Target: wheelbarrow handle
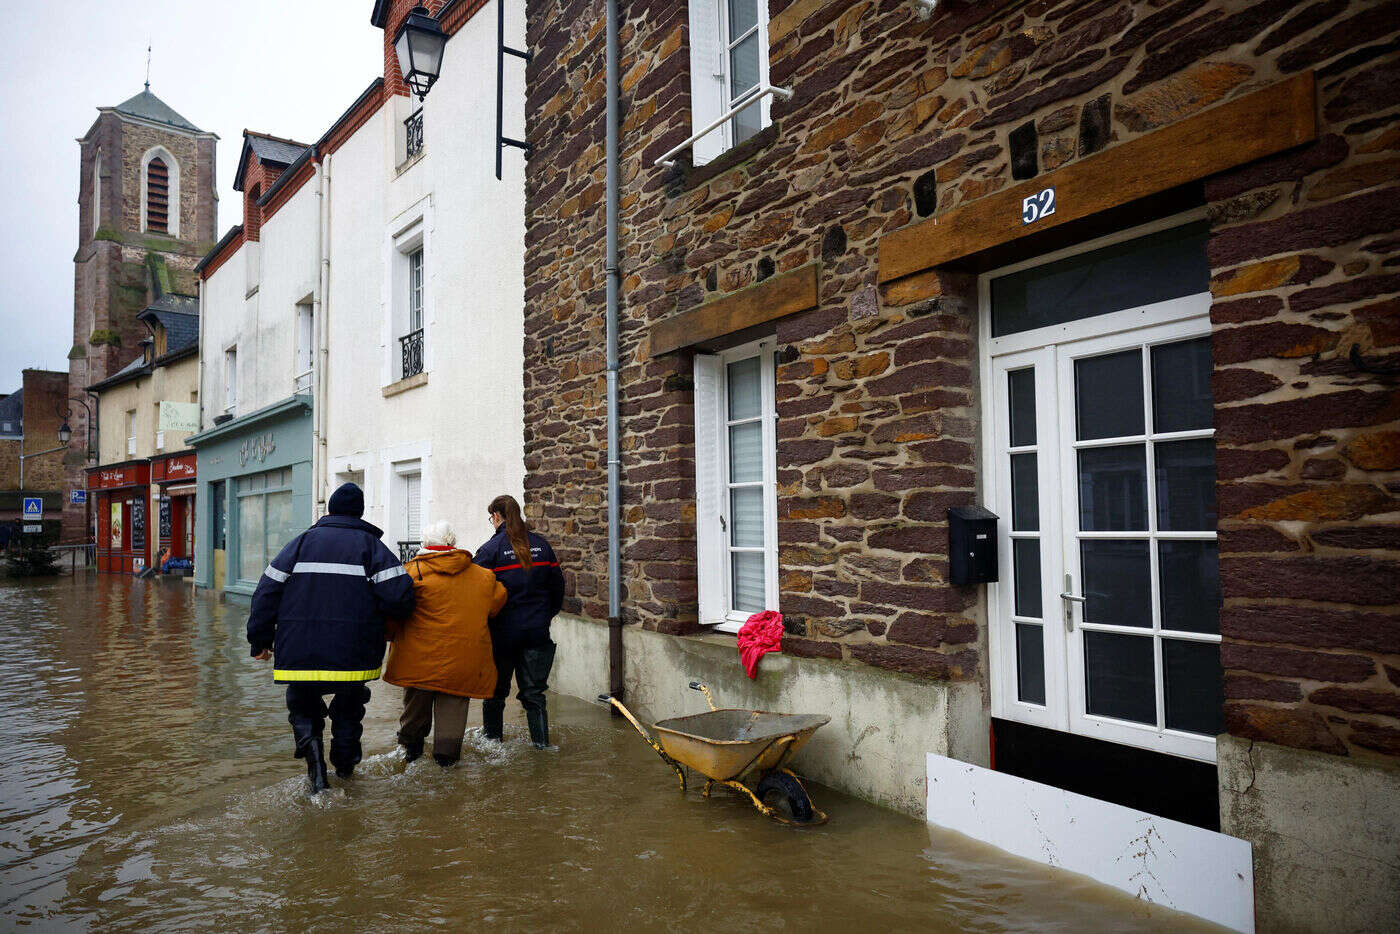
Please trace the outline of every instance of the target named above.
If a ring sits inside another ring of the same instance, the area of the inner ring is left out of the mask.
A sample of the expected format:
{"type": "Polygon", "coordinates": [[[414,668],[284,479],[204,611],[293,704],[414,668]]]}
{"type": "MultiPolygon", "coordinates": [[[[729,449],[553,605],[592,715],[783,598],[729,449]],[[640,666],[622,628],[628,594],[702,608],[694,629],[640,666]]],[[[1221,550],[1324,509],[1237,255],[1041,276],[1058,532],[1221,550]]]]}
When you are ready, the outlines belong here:
{"type": "Polygon", "coordinates": [[[670,756],[621,702],[617,698],[606,695],[599,695],[600,702],[606,700],[611,706],[615,708],[630,722],[643,738],[653,749],[673,770],[677,776],[682,794],[686,791],[687,784],[685,774],[679,763],[670,756]]]}

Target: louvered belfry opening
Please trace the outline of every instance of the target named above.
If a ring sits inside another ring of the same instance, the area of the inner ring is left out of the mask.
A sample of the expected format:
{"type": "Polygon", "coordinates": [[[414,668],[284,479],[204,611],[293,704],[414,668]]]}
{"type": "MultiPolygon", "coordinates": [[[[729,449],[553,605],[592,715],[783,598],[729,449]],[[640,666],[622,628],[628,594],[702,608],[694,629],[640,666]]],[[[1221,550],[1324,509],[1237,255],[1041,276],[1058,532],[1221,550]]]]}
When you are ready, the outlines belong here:
{"type": "Polygon", "coordinates": [[[169,171],[165,162],[159,157],[154,157],[147,165],[147,190],[146,201],[147,229],[166,233],[169,229],[169,171]]]}

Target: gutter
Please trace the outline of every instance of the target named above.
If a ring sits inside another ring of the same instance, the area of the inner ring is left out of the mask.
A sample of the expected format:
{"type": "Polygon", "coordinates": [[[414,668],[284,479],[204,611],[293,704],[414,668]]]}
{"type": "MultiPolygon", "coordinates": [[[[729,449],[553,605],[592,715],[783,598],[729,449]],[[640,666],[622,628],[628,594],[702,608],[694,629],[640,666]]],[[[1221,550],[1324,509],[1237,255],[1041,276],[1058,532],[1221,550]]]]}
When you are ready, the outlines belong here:
{"type": "Polygon", "coordinates": [[[618,351],[618,314],[620,283],[618,259],[619,195],[619,149],[618,130],[619,90],[618,39],[619,0],[606,0],[606,252],[605,267],[606,289],[606,360],[608,571],[609,629],[609,693],[615,700],[624,698],[624,657],[620,608],[621,596],[620,514],[620,457],[618,395],[619,356],[618,351]]]}
{"type": "Polygon", "coordinates": [[[244,225],[240,224],[229,229],[226,233],[204,256],[195,266],[193,272],[197,275],[224,249],[236,238],[242,234],[244,225]]]}

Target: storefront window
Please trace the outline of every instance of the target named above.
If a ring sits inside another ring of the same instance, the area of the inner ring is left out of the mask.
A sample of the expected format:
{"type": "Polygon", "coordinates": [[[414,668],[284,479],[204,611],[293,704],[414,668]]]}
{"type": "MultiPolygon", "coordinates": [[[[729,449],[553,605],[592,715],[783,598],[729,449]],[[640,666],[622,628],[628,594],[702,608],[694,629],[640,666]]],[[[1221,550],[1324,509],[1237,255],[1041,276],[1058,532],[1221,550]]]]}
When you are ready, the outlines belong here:
{"type": "Polygon", "coordinates": [[[300,530],[294,524],[292,498],[292,472],[290,468],[238,478],[237,483],[237,521],[239,533],[238,557],[239,579],[246,581],[258,580],[267,564],[300,530]]]}

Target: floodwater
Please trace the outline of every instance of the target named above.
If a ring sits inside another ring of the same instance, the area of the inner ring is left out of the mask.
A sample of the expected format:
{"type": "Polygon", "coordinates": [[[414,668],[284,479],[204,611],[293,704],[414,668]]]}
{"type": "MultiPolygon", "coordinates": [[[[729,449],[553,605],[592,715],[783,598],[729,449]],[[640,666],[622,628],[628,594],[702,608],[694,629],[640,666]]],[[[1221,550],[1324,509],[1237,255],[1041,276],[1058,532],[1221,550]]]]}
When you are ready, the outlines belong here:
{"type": "Polygon", "coordinates": [[[822,828],[794,829],[765,819],[731,793],[680,795],[672,774],[626,723],[592,703],[551,696],[555,749],[539,752],[528,745],[519,706],[510,702],[505,745],[485,743],[473,726],[461,765],[445,772],[427,757],[405,768],[393,741],[400,690],[377,682],[365,729],[366,758],[354,780],[309,800],[303,764],[293,759],[282,696],[266,666],[247,658],[244,608],[195,594],[182,582],[143,582],[81,574],[33,582],[0,581],[0,927],[31,930],[460,930],[480,925],[505,930],[715,930],[1134,931],[1208,929],[1203,924],[1075,877],[1020,861],[816,785],[810,790],[832,821],[822,828]]]}

